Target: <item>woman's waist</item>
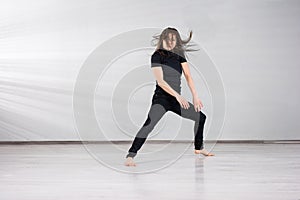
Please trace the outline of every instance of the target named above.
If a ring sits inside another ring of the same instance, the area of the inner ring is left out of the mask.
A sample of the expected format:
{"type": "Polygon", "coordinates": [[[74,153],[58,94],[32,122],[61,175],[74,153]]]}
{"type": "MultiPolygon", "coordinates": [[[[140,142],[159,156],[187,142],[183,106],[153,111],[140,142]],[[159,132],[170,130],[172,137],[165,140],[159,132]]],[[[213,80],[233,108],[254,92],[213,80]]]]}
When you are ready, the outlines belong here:
{"type": "MultiPolygon", "coordinates": [[[[170,94],[163,89],[158,85],[156,85],[156,88],[154,92],[154,95],[163,96],[171,98],[176,98],[170,94]]],[[[180,88],[176,89],[178,90],[174,90],[180,94],[180,88]]]]}

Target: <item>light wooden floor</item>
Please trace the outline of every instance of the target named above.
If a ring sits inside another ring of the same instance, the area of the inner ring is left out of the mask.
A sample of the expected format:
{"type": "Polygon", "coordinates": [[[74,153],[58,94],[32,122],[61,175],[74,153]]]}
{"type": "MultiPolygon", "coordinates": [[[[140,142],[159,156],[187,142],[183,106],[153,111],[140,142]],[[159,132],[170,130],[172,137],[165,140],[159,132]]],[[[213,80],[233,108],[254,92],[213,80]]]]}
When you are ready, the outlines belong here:
{"type": "MultiPolygon", "coordinates": [[[[171,155],[169,162],[164,162],[169,155],[167,151],[160,151],[160,156],[152,156],[146,152],[159,148],[161,144],[147,144],[143,147],[145,152],[135,158],[138,166],[134,169],[123,166],[125,153],[119,154],[110,151],[111,144],[99,144],[86,147],[81,144],[52,144],[48,145],[0,145],[0,200],[63,200],[118,199],[130,200],[139,199],[174,199],[225,200],[300,200],[300,144],[217,144],[213,150],[215,157],[202,157],[193,154],[192,146],[174,161],[171,155]],[[97,161],[99,150],[102,157],[97,161]]],[[[128,149],[129,144],[118,144],[121,150],[128,149]]],[[[185,144],[170,144],[175,148],[181,149],[185,144]]]]}

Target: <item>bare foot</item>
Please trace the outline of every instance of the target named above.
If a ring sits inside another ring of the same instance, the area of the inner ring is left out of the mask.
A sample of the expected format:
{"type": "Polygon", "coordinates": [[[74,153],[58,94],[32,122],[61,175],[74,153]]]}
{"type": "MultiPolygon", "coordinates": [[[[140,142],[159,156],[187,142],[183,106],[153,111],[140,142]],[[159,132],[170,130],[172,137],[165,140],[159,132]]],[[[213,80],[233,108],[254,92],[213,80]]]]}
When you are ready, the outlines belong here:
{"type": "Polygon", "coordinates": [[[201,150],[195,150],[195,154],[201,154],[205,156],[214,156],[214,154],[208,152],[207,150],[203,149],[201,150]]]}
{"type": "Polygon", "coordinates": [[[136,166],[135,162],[134,162],[132,157],[127,157],[125,162],[125,166],[136,166]]]}

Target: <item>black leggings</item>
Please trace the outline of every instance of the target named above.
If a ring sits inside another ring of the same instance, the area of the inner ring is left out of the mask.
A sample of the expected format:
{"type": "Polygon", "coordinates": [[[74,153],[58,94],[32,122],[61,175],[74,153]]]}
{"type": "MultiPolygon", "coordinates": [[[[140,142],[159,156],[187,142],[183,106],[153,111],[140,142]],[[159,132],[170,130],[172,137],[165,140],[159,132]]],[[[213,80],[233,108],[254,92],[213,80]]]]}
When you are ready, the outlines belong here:
{"type": "Polygon", "coordinates": [[[203,149],[203,132],[206,116],[203,112],[196,112],[193,104],[189,102],[190,107],[187,109],[183,109],[178,102],[175,97],[172,96],[164,91],[160,90],[156,90],[153,96],[152,100],[152,104],[150,109],[146,120],[142,127],[138,132],[130,148],[126,157],[135,157],[139,149],[141,148],[149,134],[154,128],[158,122],[167,111],[171,111],[185,118],[193,120],[195,122],[194,127],[194,146],[197,151],[203,149]]]}

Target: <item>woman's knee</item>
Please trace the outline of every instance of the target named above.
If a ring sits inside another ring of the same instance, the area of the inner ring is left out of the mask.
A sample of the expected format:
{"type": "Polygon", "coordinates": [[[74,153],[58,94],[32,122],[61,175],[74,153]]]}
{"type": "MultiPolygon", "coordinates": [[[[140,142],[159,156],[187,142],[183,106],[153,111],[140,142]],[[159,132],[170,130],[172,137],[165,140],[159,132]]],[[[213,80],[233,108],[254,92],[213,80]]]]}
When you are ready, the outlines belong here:
{"type": "Polygon", "coordinates": [[[200,110],[199,115],[199,121],[204,123],[206,120],[206,115],[202,112],[200,110]]]}
{"type": "Polygon", "coordinates": [[[150,131],[152,131],[154,128],[156,124],[154,120],[152,119],[154,118],[148,115],[147,119],[146,120],[143,125],[143,128],[145,128],[149,130],[150,131]]]}
{"type": "Polygon", "coordinates": [[[143,125],[143,126],[147,126],[151,123],[151,119],[149,115],[148,116],[146,120],[143,125]]]}
{"type": "Polygon", "coordinates": [[[148,116],[142,127],[141,127],[136,136],[136,137],[141,138],[147,138],[149,134],[154,128],[155,124],[153,123],[152,122],[152,121],[149,115],[148,116]]]}

